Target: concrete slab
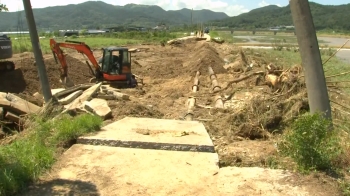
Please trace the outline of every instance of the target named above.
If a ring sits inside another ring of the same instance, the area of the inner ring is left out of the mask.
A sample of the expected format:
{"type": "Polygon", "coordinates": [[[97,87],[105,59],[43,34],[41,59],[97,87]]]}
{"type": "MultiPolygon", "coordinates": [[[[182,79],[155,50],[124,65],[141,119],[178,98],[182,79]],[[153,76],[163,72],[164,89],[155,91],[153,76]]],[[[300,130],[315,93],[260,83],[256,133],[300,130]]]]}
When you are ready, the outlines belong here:
{"type": "Polygon", "coordinates": [[[48,174],[43,183],[34,187],[23,195],[72,195],[68,193],[74,192],[74,195],[98,195],[102,196],[121,195],[149,196],[158,195],[169,195],[173,196],[186,195],[215,195],[216,189],[215,178],[219,170],[218,165],[218,155],[214,153],[182,152],[138,149],[85,145],[76,144],[63,154],[54,166],[52,171],[48,174]]]}
{"type": "Polygon", "coordinates": [[[103,127],[101,131],[95,135],[80,137],[77,142],[81,144],[100,145],[135,148],[152,149],[166,150],[183,151],[211,152],[215,152],[214,146],[203,124],[196,121],[186,121],[162,119],[142,118],[127,117],[123,119],[103,127]]]}

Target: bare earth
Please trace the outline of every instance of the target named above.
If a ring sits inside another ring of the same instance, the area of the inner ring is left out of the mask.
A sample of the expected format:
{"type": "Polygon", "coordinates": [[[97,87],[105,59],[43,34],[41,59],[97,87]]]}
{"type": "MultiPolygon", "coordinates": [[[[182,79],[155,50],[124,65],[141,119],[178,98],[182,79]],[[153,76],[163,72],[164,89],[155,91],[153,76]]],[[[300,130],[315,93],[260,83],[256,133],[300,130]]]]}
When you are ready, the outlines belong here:
{"type": "MultiPolygon", "coordinates": [[[[216,169],[210,168],[199,172],[197,167],[191,167],[183,161],[184,157],[172,152],[154,152],[162,155],[164,159],[154,160],[153,154],[137,151],[140,156],[131,156],[127,149],[111,148],[101,151],[88,147],[80,148],[74,147],[69,151],[76,151],[75,156],[65,154],[58,160],[53,169],[43,176],[39,182],[34,184],[25,195],[282,195],[340,195],[336,180],[323,174],[300,175],[289,171],[266,169],[272,166],[267,161],[278,153],[274,145],[279,138],[271,133],[280,132],[280,124],[298,115],[299,111],[305,109],[305,85],[296,86],[291,94],[287,92],[293,82],[286,84],[286,91],[276,98],[275,89],[266,84],[263,77],[258,75],[233,85],[219,93],[225,101],[225,109],[212,109],[215,94],[211,92],[211,84],[207,67],[211,65],[217,76],[219,84],[224,88],[231,80],[239,78],[243,74],[247,74],[263,70],[270,63],[280,66],[277,61],[270,62],[252,51],[244,51],[245,56],[240,55],[239,49],[231,45],[203,42],[184,43],[177,46],[143,45],[128,46],[139,48],[141,52],[133,53],[132,58],[133,73],[144,78],[144,85],[142,89],[123,89],[122,92],[130,95],[132,100],[108,101],[113,113],[113,118],[105,123],[107,124],[127,116],[182,120],[186,113],[188,97],[192,96],[191,90],[195,73],[201,71],[199,90],[194,115],[196,120],[202,121],[212,139],[219,157],[220,170],[215,174],[216,169]],[[237,72],[225,69],[224,64],[236,64],[240,70],[246,61],[253,69],[237,72]],[[176,177],[183,180],[173,187],[167,185],[174,184],[176,177]],[[61,172],[70,167],[75,172],[61,172]],[[160,167],[153,171],[152,165],[160,167]],[[204,175],[200,177],[196,176],[197,172],[204,175]],[[177,174],[177,169],[183,170],[177,174]]],[[[0,76],[0,92],[16,92],[39,105],[40,101],[30,96],[40,88],[33,61],[33,54],[27,53],[15,55],[14,60],[19,68],[15,73],[0,76]]],[[[76,84],[89,82],[90,75],[81,55],[75,52],[68,52],[71,78],[76,84]]],[[[50,54],[44,56],[48,71],[50,85],[54,88],[60,88],[58,67],[50,54]]],[[[278,162],[293,169],[288,158],[278,162]]],[[[101,53],[97,50],[94,56],[99,57],[101,53]]],[[[341,98],[339,102],[346,105],[341,98]]],[[[290,70],[294,74],[299,72],[290,70]]]]}

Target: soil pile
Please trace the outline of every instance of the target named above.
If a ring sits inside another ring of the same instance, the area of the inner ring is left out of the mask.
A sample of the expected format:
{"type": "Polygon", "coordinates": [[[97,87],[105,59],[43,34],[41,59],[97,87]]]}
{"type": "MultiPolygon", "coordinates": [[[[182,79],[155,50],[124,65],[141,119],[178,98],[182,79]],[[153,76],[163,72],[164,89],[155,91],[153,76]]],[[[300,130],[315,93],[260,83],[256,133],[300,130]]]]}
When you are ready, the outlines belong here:
{"type": "MultiPolygon", "coordinates": [[[[35,60],[33,57],[25,57],[20,60],[15,61],[16,67],[19,68],[12,72],[5,72],[0,75],[0,92],[5,92],[29,94],[31,95],[37,92],[41,92],[40,83],[37,68],[34,64],[35,60]]],[[[92,77],[86,64],[70,56],[66,56],[68,67],[68,74],[71,80],[76,84],[87,83],[91,77],[92,77]]],[[[64,86],[59,82],[60,76],[60,64],[56,64],[55,60],[52,58],[44,60],[49,81],[52,89],[57,88],[63,88],[64,86]]]]}
{"type": "Polygon", "coordinates": [[[218,53],[215,48],[204,42],[189,42],[180,46],[174,47],[164,47],[156,49],[160,53],[157,57],[155,51],[150,50],[146,52],[142,53],[136,53],[133,57],[133,73],[143,76],[148,76],[160,79],[167,78],[165,79],[180,77],[185,75],[188,76],[193,76],[196,71],[200,71],[203,75],[207,75],[208,71],[208,66],[212,66],[213,69],[216,74],[227,73],[226,69],[224,69],[224,60],[220,58],[218,53]]]}
{"type": "Polygon", "coordinates": [[[200,71],[203,75],[204,74],[208,73],[208,66],[211,66],[215,74],[227,73],[227,71],[224,67],[225,62],[221,57],[220,59],[219,53],[216,51],[217,50],[207,43],[201,43],[199,42],[194,48],[190,54],[189,53],[190,58],[187,57],[187,61],[184,65],[185,67],[184,71],[188,73],[193,73],[194,75],[196,71],[200,71]]]}

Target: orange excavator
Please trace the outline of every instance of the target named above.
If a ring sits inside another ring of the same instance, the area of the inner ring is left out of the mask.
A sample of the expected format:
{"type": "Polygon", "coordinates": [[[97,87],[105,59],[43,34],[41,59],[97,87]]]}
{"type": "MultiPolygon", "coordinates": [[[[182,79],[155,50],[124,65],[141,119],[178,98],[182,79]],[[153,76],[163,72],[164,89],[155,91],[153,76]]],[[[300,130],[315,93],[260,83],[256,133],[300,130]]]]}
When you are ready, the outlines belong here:
{"type": "Polygon", "coordinates": [[[138,85],[136,78],[136,76],[131,73],[131,56],[128,48],[111,46],[113,47],[102,48],[103,52],[102,58],[98,61],[96,60],[90,47],[83,42],[71,41],[66,40],[65,42],[56,42],[56,40],[52,38],[50,41],[50,47],[53,53],[56,63],[58,63],[57,58],[61,65],[61,82],[67,87],[74,86],[73,82],[68,78],[68,67],[64,52],[62,51],[61,47],[67,48],[74,49],[78,52],[84,55],[88,58],[92,65],[92,67],[86,59],[86,63],[93,77],[89,82],[101,82],[122,87],[133,88],[138,85]]]}

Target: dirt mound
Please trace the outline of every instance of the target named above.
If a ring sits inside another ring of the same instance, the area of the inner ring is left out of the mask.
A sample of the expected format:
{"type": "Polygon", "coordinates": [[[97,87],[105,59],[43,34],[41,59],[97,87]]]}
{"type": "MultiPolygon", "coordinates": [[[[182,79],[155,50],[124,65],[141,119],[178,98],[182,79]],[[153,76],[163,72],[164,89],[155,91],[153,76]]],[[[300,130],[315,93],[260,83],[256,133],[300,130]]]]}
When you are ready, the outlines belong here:
{"type": "MultiPolygon", "coordinates": [[[[0,92],[22,93],[31,95],[36,92],[41,92],[41,90],[37,68],[34,65],[35,59],[32,57],[23,57],[22,59],[15,61],[16,67],[19,68],[12,72],[1,73],[0,78],[0,92]]],[[[86,64],[74,58],[68,56],[66,57],[69,68],[69,76],[76,84],[83,83],[87,83],[91,77],[92,77],[86,64]]],[[[56,64],[55,60],[52,58],[44,60],[49,81],[52,89],[57,88],[61,88],[63,87],[59,80],[60,73],[59,69],[61,64],[56,64]]]]}
{"type": "Polygon", "coordinates": [[[118,102],[112,101],[114,102],[109,102],[109,105],[113,112],[113,120],[118,120],[123,118],[127,116],[130,117],[142,117],[157,118],[161,118],[165,115],[163,114],[157,110],[152,108],[152,107],[145,106],[137,102],[131,101],[122,101],[118,102]]]}
{"type": "Polygon", "coordinates": [[[199,42],[194,48],[192,52],[190,53],[190,57],[186,63],[184,64],[185,68],[184,71],[188,73],[193,73],[193,75],[196,71],[200,71],[203,75],[204,74],[208,73],[208,66],[211,66],[215,74],[227,73],[227,71],[224,67],[225,62],[221,57],[220,59],[219,53],[216,51],[217,50],[207,43],[203,43],[199,42]]]}
{"type": "Polygon", "coordinates": [[[227,73],[226,69],[224,69],[224,60],[220,58],[218,53],[215,48],[204,42],[189,42],[181,45],[181,47],[163,47],[155,48],[146,52],[142,53],[136,53],[133,57],[133,72],[138,75],[147,76],[154,78],[173,78],[185,75],[187,76],[191,76],[195,74],[195,72],[199,70],[203,75],[208,73],[208,65],[212,66],[213,69],[216,74],[223,73],[227,73]],[[158,51],[159,55],[155,56],[158,51]]]}

